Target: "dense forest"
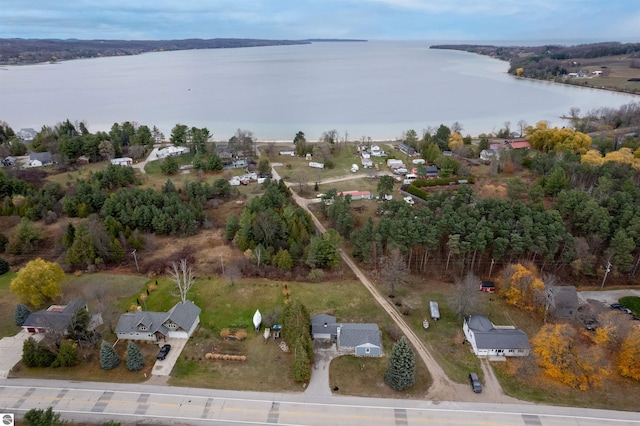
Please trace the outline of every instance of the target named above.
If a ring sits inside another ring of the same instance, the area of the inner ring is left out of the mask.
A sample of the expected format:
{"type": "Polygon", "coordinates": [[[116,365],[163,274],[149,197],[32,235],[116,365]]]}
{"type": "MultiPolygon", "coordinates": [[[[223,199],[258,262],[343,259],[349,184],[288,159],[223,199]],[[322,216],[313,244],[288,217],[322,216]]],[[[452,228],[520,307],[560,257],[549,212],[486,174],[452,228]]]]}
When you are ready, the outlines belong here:
{"type": "Polygon", "coordinates": [[[202,49],[252,47],[282,45],[309,44],[310,41],[243,39],[218,38],[212,39],[156,40],[78,40],[74,39],[64,40],[40,39],[0,39],[0,64],[27,64],[86,58],[133,55],[147,52],[202,49]]]}

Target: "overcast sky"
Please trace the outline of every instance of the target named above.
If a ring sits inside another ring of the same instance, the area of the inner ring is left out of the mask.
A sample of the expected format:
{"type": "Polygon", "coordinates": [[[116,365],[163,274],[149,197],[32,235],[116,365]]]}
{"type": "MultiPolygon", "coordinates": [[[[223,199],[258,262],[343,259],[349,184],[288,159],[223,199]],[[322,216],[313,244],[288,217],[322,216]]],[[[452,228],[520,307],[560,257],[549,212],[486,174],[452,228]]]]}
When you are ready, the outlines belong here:
{"type": "Polygon", "coordinates": [[[640,41],[640,0],[355,0],[55,0],[0,0],[0,38],[158,39],[211,38],[221,37],[278,39],[335,38],[358,38],[374,40],[557,41],[640,41]]]}

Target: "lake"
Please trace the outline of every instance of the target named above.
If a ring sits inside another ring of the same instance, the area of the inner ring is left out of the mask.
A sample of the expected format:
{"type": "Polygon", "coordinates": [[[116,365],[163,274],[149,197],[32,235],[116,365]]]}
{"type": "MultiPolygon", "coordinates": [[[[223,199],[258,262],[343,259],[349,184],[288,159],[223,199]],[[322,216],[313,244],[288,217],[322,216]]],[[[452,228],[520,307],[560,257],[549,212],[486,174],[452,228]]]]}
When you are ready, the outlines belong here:
{"type": "Polygon", "coordinates": [[[463,133],[475,135],[500,130],[508,120],[514,130],[521,119],[532,125],[543,119],[554,125],[564,125],[560,117],[572,107],[579,107],[583,112],[602,107],[614,107],[640,100],[637,96],[543,82],[517,79],[507,74],[508,63],[465,52],[429,49],[430,42],[325,42],[306,45],[162,52],[131,56],[78,60],[52,64],[4,67],[0,72],[0,117],[14,129],[52,125],[67,119],[85,122],[90,131],[108,130],[114,122],[131,121],[158,127],[168,137],[175,123],[208,128],[217,140],[226,140],[239,128],[252,131],[259,140],[292,140],[297,131],[303,131],[309,140],[317,140],[324,131],[334,129],[351,140],[364,138],[389,139],[401,137],[404,131],[414,128],[420,136],[423,129],[457,121],[463,125],[463,133]]]}

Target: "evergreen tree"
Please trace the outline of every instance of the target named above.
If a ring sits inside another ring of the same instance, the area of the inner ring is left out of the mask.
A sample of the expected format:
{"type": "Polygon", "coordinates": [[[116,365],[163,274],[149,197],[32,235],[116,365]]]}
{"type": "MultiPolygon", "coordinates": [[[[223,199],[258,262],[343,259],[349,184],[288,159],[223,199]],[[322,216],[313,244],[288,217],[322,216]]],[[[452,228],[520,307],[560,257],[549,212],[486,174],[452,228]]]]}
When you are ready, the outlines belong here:
{"type": "Polygon", "coordinates": [[[396,390],[403,390],[412,386],[415,382],[415,356],[414,352],[405,336],[403,336],[393,347],[390,357],[389,364],[384,376],[385,383],[396,390]]]}
{"type": "Polygon", "coordinates": [[[22,326],[27,318],[32,312],[29,308],[22,304],[18,303],[15,308],[14,313],[14,321],[16,326],[22,326]]]}
{"type": "Polygon", "coordinates": [[[165,158],[162,162],[160,166],[162,173],[166,174],[167,175],[172,175],[176,173],[179,169],[179,165],[177,161],[174,157],[170,156],[165,158]]]}
{"type": "Polygon", "coordinates": [[[24,424],[30,426],[56,426],[68,424],[66,421],[62,420],[60,414],[53,412],[52,407],[48,407],[47,410],[37,409],[32,409],[26,412],[23,419],[24,424]]]}
{"type": "Polygon", "coordinates": [[[165,194],[173,193],[177,193],[177,191],[174,184],[171,180],[172,179],[167,179],[166,183],[163,185],[162,189],[162,193],[165,194]]]}
{"type": "Polygon", "coordinates": [[[64,236],[63,237],[63,245],[68,249],[71,247],[75,239],[75,233],[76,229],[72,223],[68,223],[66,231],[64,236]]]}
{"type": "Polygon", "coordinates": [[[9,271],[10,269],[9,265],[7,261],[1,258],[0,259],[0,275],[3,275],[9,271]]]}
{"type": "Polygon", "coordinates": [[[78,359],[77,344],[70,340],[63,340],[60,345],[59,349],[58,354],[55,359],[51,366],[55,368],[60,367],[70,367],[78,364],[79,360],[78,359]]]}
{"type": "Polygon", "coordinates": [[[114,368],[120,364],[120,360],[114,348],[105,341],[103,340],[101,345],[100,356],[100,360],[101,368],[105,370],[109,370],[114,368]]]}
{"type": "Polygon", "coordinates": [[[23,342],[23,348],[22,361],[25,366],[30,367],[49,367],[55,361],[55,355],[51,353],[48,349],[42,346],[31,337],[23,342]]]}
{"type": "Polygon", "coordinates": [[[126,361],[127,367],[129,371],[137,371],[141,370],[144,366],[144,359],[142,353],[138,347],[133,341],[129,341],[127,347],[127,354],[126,361]]]}

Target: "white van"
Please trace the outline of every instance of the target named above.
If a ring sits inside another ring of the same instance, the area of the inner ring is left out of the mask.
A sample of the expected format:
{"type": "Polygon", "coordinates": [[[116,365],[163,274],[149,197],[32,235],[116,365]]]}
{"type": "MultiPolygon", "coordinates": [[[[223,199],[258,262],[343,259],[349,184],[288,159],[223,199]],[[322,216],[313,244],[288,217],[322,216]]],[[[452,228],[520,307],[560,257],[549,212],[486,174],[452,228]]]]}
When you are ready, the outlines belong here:
{"type": "Polygon", "coordinates": [[[417,180],[417,175],[412,173],[410,173],[406,175],[404,181],[402,182],[406,185],[411,184],[416,178],[417,180]]]}

